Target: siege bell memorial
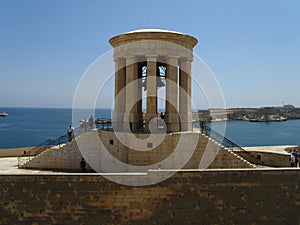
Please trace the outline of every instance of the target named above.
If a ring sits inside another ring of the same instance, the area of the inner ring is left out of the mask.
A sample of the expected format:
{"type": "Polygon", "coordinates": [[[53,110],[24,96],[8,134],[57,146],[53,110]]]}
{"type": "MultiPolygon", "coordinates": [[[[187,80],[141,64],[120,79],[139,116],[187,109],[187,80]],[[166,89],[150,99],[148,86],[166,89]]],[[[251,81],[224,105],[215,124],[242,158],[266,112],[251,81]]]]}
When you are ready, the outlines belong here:
{"type": "Polygon", "coordinates": [[[166,87],[165,110],[164,114],[168,132],[183,131],[187,131],[191,129],[190,125],[192,121],[191,114],[191,67],[193,59],[193,48],[198,42],[196,38],[181,33],[161,30],[146,29],[144,30],[139,30],[116,36],[110,39],[110,44],[114,47],[115,77],[115,110],[114,121],[116,126],[121,125],[120,129],[123,129],[122,124],[128,122],[133,124],[132,131],[137,132],[145,127],[147,128],[152,119],[157,117],[158,109],[158,101],[157,90],[162,84],[161,78],[164,78],[166,87]],[[143,115],[142,106],[142,92],[143,88],[147,90],[146,97],[146,111],[143,115]],[[120,92],[131,82],[136,82],[132,87],[127,89],[119,96],[120,92]],[[160,67],[164,67],[164,72],[161,76],[160,67]],[[144,77],[143,70],[146,70],[144,77]]]}

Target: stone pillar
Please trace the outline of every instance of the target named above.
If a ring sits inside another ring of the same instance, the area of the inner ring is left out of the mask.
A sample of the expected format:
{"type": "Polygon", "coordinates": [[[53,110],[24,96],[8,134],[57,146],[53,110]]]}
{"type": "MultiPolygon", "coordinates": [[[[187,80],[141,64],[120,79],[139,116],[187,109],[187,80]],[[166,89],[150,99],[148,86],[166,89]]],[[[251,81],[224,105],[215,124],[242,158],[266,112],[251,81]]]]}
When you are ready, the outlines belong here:
{"type": "Polygon", "coordinates": [[[126,96],[125,85],[126,78],[125,74],[126,70],[125,63],[125,59],[123,58],[118,58],[116,59],[115,60],[115,93],[114,112],[113,127],[115,131],[121,131],[123,130],[124,120],[123,115],[124,117],[125,109],[125,94],[126,96]]]}
{"type": "Polygon", "coordinates": [[[176,132],[180,131],[179,121],[178,108],[178,61],[179,57],[177,56],[169,55],[167,59],[166,79],[166,104],[165,121],[167,125],[167,132],[176,132]]]}
{"type": "Polygon", "coordinates": [[[146,55],[147,61],[147,90],[146,117],[146,123],[148,124],[152,118],[158,117],[157,116],[157,75],[156,77],[157,69],[157,55],[146,55]]]}
{"type": "Polygon", "coordinates": [[[138,73],[138,68],[136,60],[134,56],[127,56],[126,59],[126,105],[125,110],[124,119],[126,130],[130,129],[133,133],[134,132],[138,131],[138,118],[139,120],[138,113],[138,87],[137,83],[138,73]],[[136,83],[131,83],[134,82],[136,83]]]}
{"type": "Polygon", "coordinates": [[[192,60],[188,58],[183,58],[181,59],[180,68],[180,87],[179,94],[180,92],[179,101],[180,106],[179,110],[181,127],[181,131],[190,131],[192,128],[192,124],[191,103],[191,64],[192,60]]]}

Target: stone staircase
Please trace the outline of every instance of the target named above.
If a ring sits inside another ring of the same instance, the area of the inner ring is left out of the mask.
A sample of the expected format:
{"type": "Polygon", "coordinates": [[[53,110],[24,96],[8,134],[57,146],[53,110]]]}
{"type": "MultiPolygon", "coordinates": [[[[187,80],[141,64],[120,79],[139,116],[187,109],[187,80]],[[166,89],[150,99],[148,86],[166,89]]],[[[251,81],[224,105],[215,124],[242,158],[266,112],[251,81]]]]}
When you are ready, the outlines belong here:
{"type": "Polygon", "coordinates": [[[225,147],[216,141],[205,134],[199,132],[199,140],[193,155],[189,161],[184,168],[187,169],[221,169],[242,168],[256,168],[257,166],[235,153],[234,150],[225,147]]]}
{"type": "MultiPolygon", "coordinates": [[[[236,152],[241,150],[236,149],[228,148],[222,145],[213,139],[205,135],[209,140],[211,142],[218,146],[220,149],[220,154],[228,154],[232,160],[233,163],[237,160],[241,166],[240,168],[247,167],[251,168],[255,168],[259,167],[257,165],[250,162],[236,153],[236,152]]],[[[223,157],[225,156],[217,155],[216,157],[210,166],[211,167],[218,167],[219,164],[220,166],[220,161],[225,158],[223,157]]]]}
{"type": "Polygon", "coordinates": [[[63,144],[54,146],[46,150],[35,156],[30,158],[27,162],[22,165],[19,165],[19,168],[25,168],[29,169],[33,168],[36,169],[59,170],[80,170],[80,162],[82,157],[80,152],[78,149],[76,142],[77,137],[76,139],[74,139],[70,142],[63,144]]]}
{"type": "MultiPolygon", "coordinates": [[[[113,132],[97,130],[97,131],[86,133],[67,143],[54,146],[33,157],[23,164],[18,167],[23,168],[28,168],[64,171],[80,171],[80,161],[82,157],[80,150],[79,152],[78,144],[80,144],[80,148],[86,146],[87,149],[95,149],[95,151],[102,151],[103,149],[91,141],[91,136],[98,135],[106,141],[108,145],[103,145],[116,159],[119,156],[114,154],[119,145],[118,141],[113,132]],[[115,146],[109,145],[109,140],[114,140],[115,146]]],[[[193,154],[188,162],[184,167],[184,169],[204,169],[208,168],[210,169],[249,168],[255,168],[258,166],[241,156],[240,148],[231,148],[225,147],[208,135],[201,133],[187,133],[186,135],[196,135],[199,139],[197,145],[193,154]]],[[[128,162],[130,165],[135,161],[129,159],[134,159],[138,161],[144,160],[146,156],[150,159],[148,162],[155,161],[161,161],[161,158],[157,158],[157,154],[151,154],[150,150],[147,155],[133,156],[129,150],[128,157],[128,162]]],[[[158,151],[163,155],[163,154],[167,155],[169,153],[164,152],[168,145],[166,142],[166,145],[161,147],[158,151]]],[[[100,159],[99,164],[105,164],[104,168],[108,168],[109,166],[105,159],[100,159]]],[[[183,135],[179,133],[170,135],[171,141],[176,139],[176,135],[183,135]]],[[[115,171],[114,164],[107,171],[115,171]]],[[[92,168],[87,164],[87,170],[92,168]]],[[[153,169],[158,168],[153,165],[153,169]]],[[[102,165],[98,166],[102,169],[102,165]]]]}
{"type": "Polygon", "coordinates": [[[264,166],[265,164],[261,159],[257,158],[248,151],[247,151],[240,146],[230,140],[217,132],[209,127],[207,126],[205,126],[205,130],[204,134],[212,141],[220,145],[229,152],[238,156],[242,159],[249,162],[250,163],[257,166],[264,166]]]}

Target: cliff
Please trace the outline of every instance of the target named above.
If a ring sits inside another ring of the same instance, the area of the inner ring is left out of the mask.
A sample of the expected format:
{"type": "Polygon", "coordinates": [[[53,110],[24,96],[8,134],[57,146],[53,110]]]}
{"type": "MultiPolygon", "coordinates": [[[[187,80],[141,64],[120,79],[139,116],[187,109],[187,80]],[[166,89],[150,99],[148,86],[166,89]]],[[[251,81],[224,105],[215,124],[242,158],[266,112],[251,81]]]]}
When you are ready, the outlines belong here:
{"type": "Polygon", "coordinates": [[[199,119],[208,121],[213,120],[247,120],[270,121],[275,120],[296,119],[300,119],[300,108],[296,108],[292,106],[285,106],[283,107],[272,107],[250,108],[232,108],[224,110],[220,109],[199,110],[198,115],[199,119]]]}

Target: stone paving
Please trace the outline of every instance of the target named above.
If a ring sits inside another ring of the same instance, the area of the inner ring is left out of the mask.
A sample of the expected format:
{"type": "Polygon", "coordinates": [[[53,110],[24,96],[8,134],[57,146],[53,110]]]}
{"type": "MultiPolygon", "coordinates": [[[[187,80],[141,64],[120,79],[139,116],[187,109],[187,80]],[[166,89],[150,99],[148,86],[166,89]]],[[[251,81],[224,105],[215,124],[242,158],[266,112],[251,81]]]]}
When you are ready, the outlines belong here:
{"type": "MultiPolygon", "coordinates": [[[[0,158],[0,175],[23,175],[21,174],[28,175],[36,174],[53,175],[72,175],[76,174],[89,175],[107,175],[105,176],[113,175],[111,176],[118,175],[146,175],[149,173],[145,172],[138,172],[132,173],[128,172],[120,173],[84,173],[76,172],[78,173],[66,172],[62,172],[45,170],[29,169],[20,169],[18,168],[18,164],[17,157],[9,157],[5,158],[0,158]]],[[[187,172],[196,171],[200,172],[209,171],[213,172],[214,171],[232,171],[265,170],[299,170],[299,168],[283,167],[279,168],[267,167],[263,167],[259,168],[243,168],[239,169],[235,168],[229,169],[205,169],[207,170],[199,169],[183,169],[179,171],[183,172],[187,172]]],[[[157,169],[159,170],[152,169],[154,170],[149,170],[148,172],[154,172],[165,171],[163,172],[174,171],[172,170],[163,170],[157,169]]]]}
{"type": "Polygon", "coordinates": [[[273,153],[278,154],[288,155],[290,154],[286,151],[284,150],[287,148],[294,147],[296,146],[291,145],[288,145],[284,146],[263,146],[247,147],[242,147],[247,151],[257,151],[273,153]]]}
{"type": "Polygon", "coordinates": [[[18,168],[18,164],[17,157],[9,157],[7,158],[0,158],[0,174],[39,174],[48,174],[50,173],[61,174],[61,172],[47,171],[36,170],[30,169],[20,169],[18,168]]]}

